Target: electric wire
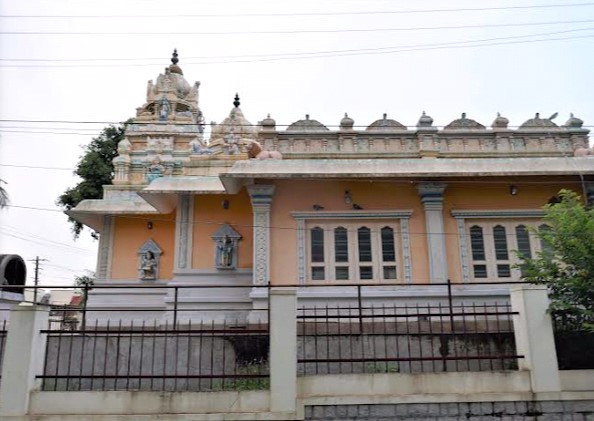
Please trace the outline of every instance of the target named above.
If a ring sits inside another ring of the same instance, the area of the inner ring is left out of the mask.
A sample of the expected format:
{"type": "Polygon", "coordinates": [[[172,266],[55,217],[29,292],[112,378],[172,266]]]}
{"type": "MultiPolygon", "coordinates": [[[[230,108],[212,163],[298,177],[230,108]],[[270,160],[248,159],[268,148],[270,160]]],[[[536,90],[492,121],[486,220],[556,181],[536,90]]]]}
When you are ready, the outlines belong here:
{"type": "Polygon", "coordinates": [[[43,246],[45,247],[50,246],[61,247],[69,249],[69,251],[74,252],[81,252],[94,254],[93,250],[85,249],[68,244],[51,240],[38,236],[20,232],[20,230],[16,229],[12,230],[12,233],[5,230],[5,226],[0,227],[0,231],[5,235],[25,241],[31,243],[43,246]],[[17,233],[13,232],[17,230],[17,233]]]}
{"type": "Polygon", "coordinates": [[[143,14],[111,15],[0,15],[0,18],[43,18],[86,19],[91,18],[95,19],[116,18],[156,18],[160,19],[169,18],[225,18],[232,17],[236,18],[271,17],[326,16],[367,15],[436,13],[463,12],[490,11],[513,10],[522,10],[556,8],[581,7],[594,5],[594,1],[585,3],[538,4],[534,5],[512,6],[499,6],[468,8],[447,8],[396,10],[356,11],[309,12],[291,12],[269,13],[224,13],[194,14],[161,14],[157,15],[143,14]]]}
{"type": "MultiPolygon", "coordinates": [[[[218,62],[192,62],[191,59],[228,59],[257,57],[252,60],[244,60],[248,62],[293,59],[324,58],[358,55],[381,54],[389,54],[402,52],[451,48],[455,46],[474,47],[498,45],[499,44],[488,44],[464,45],[506,40],[517,40],[542,36],[547,36],[593,30],[594,26],[587,28],[576,28],[560,31],[534,33],[530,34],[454,41],[439,43],[430,43],[383,47],[304,52],[272,54],[258,54],[238,55],[190,57],[184,59],[184,65],[241,62],[230,60],[218,62]]],[[[70,64],[30,65],[17,64],[9,65],[0,63],[0,67],[45,67],[50,68],[55,67],[59,68],[76,67],[128,67],[157,65],[157,63],[125,64],[73,64],[71,63],[86,61],[125,61],[153,60],[135,58],[129,59],[24,59],[0,59],[0,61],[39,62],[61,63],[68,62],[70,64]]],[[[527,42],[542,42],[552,40],[572,39],[581,37],[549,38],[524,41],[527,42]]]]}
{"type": "MultiPolygon", "coordinates": [[[[77,128],[73,128],[72,130],[85,130],[89,132],[79,132],[71,131],[67,132],[47,131],[37,131],[38,127],[32,126],[28,127],[27,130],[17,130],[5,129],[0,125],[0,131],[6,133],[46,134],[68,134],[89,136],[87,135],[98,136],[101,134],[102,128],[95,129],[77,128]]],[[[136,121],[131,123],[122,121],[88,122],[82,121],[78,122],[74,121],[55,120],[54,123],[71,124],[99,124],[122,125],[160,125],[160,122],[154,122],[136,121]]],[[[206,126],[235,127],[233,128],[242,127],[260,128],[261,124],[220,123],[206,124],[206,126]]],[[[39,123],[52,123],[48,121],[36,120],[0,120],[0,123],[5,122],[19,122],[36,124],[39,123]]],[[[183,123],[167,122],[171,126],[192,126],[205,125],[201,123],[183,123]]],[[[416,123],[404,125],[409,132],[417,130],[416,123]]],[[[295,121],[290,123],[276,123],[276,127],[285,128],[295,123],[295,121]]],[[[544,131],[564,129],[564,125],[563,126],[551,127],[542,128],[544,131]]],[[[366,129],[371,122],[368,124],[353,125],[353,128],[362,129],[366,129]]],[[[328,128],[339,128],[341,124],[323,124],[328,128]]],[[[519,129],[522,125],[508,125],[507,129],[519,129]]],[[[433,124],[431,128],[442,129],[448,125],[439,125],[433,124]]],[[[582,125],[581,128],[594,128],[594,125],[582,125]]],[[[57,130],[71,130],[66,128],[57,128],[57,130]]],[[[489,129],[485,128],[485,133],[489,133],[489,129]]],[[[285,130],[276,131],[281,133],[285,130]]],[[[402,132],[406,133],[403,128],[402,132]]]]}
{"type": "Polygon", "coordinates": [[[0,35],[94,35],[117,36],[147,36],[154,35],[158,36],[169,35],[206,35],[210,36],[229,35],[281,35],[304,34],[349,33],[388,32],[398,32],[448,30],[469,29],[502,28],[569,24],[592,23],[594,20],[590,19],[584,20],[564,20],[540,22],[519,22],[488,24],[440,26],[412,27],[380,28],[317,29],[294,30],[236,31],[179,32],[133,31],[108,32],[90,31],[0,31],[0,35]]]}
{"type": "MultiPolygon", "coordinates": [[[[186,224],[193,226],[200,225],[222,226],[230,223],[235,227],[251,229],[258,228],[265,228],[268,230],[291,231],[307,231],[308,228],[301,229],[297,227],[289,226],[261,225],[257,225],[235,221],[221,221],[203,220],[197,221],[195,220],[186,224]]],[[[128,215],[122,214],[113,216],[117,218],[137,220],[155,223],[165,223],[171,225],[175,225],[175,220],[161,217],[157,213],[154,217],[150,216],[128,215]]],[[[62,210],[24,206],[6,205],[11,207],[42,211],[63,212],[62,210]]],[[[470,236],[470,233],[449,232],[445,231],[438,233],[431,233],[431,235],[454,236],[459,236],[461,235],[470,236]]],[[[409,231],[406,234],[424,236],[428,234],[426,231],[409,231]]],[[[380,233],[381,230],[370,229],[370,232],[376,233],[380,233]]],[[[402,234],[403,232],[394,229],[395,234],[402,234]]],[[[514,236],[514,233],[507,233],[506,236],[514,236]]],[[[494,234],[488,232],[483,234],[487,236],[494,234]]],[[[528,217],[528,219],[535,219],[535,217],[528,217]]],[[[311,219],[316,219],[313,215],[311,219]]],[[[324,215],[323,212],[319,214],[324,215]]]]}

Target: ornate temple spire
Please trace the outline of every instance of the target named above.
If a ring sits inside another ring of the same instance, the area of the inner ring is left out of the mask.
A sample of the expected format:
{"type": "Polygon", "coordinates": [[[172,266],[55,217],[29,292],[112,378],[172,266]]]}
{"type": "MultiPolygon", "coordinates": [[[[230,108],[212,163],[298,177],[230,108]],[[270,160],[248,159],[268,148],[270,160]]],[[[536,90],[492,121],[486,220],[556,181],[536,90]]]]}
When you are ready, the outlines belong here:
{"type": "Polygon", "coordinates": [[[179,60],[177,50],[178,49],[174,49],[172,56],[171,61],[172,64],[169,66],[169,70],[171,73],[175,73],[180,75],[184,75],[182,70],[178,65],[179,60]]]}

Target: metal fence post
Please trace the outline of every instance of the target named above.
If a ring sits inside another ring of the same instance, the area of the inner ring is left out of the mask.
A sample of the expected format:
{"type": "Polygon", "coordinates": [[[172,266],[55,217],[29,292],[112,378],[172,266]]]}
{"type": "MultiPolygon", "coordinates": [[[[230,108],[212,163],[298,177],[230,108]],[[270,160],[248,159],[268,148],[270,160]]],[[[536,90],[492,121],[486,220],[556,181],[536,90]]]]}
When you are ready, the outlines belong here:
{"type": "Polygon", "coordinates": [[[362,306],[361,285],[357,285],[357,292],[359,316],[359,333],[363,335],[363,326],[362,307],[362,306]]]}
{"type": "Polygon", "coordinates": [[[174,287],[174,307],[173,312],[174,310],[173,319],[173,323],[174,329],[177,329],[177,325],[178,307],[178,287],[174,287]]]}
{"type": "Polygon", "coordinates": [[[83,295],[84,299],[83,300],[83,309],[82,320],[82,324],[81,326],[83,331],[86,330],[87,307],[88,297],[88,284],[86,283],[84,284],[83,295]]]}
{"type": "Polygon", "coordinates": [[[450,328],[452,332],[454,331],[454,327],[453,306],[453,301],[451,283],[451,281],[448,277],[447,281],[448,301],[449,310],[450,328]]]}

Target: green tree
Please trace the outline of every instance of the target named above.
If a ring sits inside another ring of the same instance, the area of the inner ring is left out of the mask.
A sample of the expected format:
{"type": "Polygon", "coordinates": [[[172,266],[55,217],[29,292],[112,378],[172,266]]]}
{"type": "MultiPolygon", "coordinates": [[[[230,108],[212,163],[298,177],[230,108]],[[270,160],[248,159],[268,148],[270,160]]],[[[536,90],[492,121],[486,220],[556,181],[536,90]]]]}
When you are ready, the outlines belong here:
{"type": "Polygon", "coordinates": [[[82,289],[86,288],[91,290],[94,285],[96,279],[95,272],[89,271],[85,271],[88,272],[84,275],[76,276],[75,279],[75,286],[80,288],[82,289]]]}
{"type": "MultiPolygon", "coordinates": [[[[69,188],[57,199],[57,205],[69,210],[73,208],[83,200],[88,199],[101,199],[103,196],[103,186],[112,184],[114,169],[112,162],[113,158],[117,155],[117,146],[120,140],[124,139],[125,124],[115,126],[111,125],[103,129],[100,135],[92,140],[90,144],[84,147],[84,153],[81,157],[74,173],[82,179],[75,187],[69,188]]],[[[69,217],[69,220],[72,224],[72,229],[75,239],[79,236],[83,228],[81,223],[69,217]]],[[[96,237],[95,233],[91,234],[96,237]]]]}
{"type": "Polygon", "coordinates": [[[559,194],[560,202],[544,206],[546,229],[541,229],[535,233],[541,240],[543,250],[534,258],[528,258],[519,254],[523,278],[531,283],[547,285],[551,302],[550,310],[565,327],[594,329],[594,208],[587,208],[575,192],[563,189],[559,194]]]}

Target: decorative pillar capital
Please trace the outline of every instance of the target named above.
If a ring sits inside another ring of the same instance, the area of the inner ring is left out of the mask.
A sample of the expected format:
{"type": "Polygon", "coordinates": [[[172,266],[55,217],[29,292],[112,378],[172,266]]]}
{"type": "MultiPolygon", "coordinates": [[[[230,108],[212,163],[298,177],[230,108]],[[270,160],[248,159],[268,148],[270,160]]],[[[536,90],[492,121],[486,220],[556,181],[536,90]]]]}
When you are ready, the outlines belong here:
{"type": "Polygon", "coordinates": [[[419,183],[417,186],[418,193],[421,199],[424,204],[431,203],[443,203],[443,194],[448,184],[442,183],[434,183],[428,182],[426,183],[419,183]]]}
{"type": "Polygon", "coordinates": [[[253,207],[260,206],[267,206],[269,207],[272,202],[273,195],[275,190],[275,185],[251,185],[247,186],[247,190],[250,196],[251,202],[253,207]]]}

